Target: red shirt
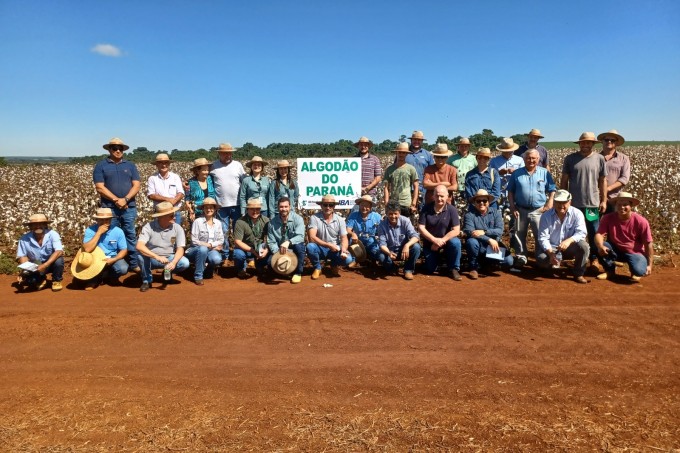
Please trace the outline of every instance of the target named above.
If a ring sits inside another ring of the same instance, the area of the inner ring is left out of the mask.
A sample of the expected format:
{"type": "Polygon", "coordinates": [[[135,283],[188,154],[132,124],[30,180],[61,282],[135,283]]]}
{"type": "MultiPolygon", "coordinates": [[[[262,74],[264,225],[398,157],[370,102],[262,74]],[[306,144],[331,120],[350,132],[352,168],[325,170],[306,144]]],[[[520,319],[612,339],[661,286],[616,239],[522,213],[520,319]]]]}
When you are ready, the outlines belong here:
{"type": "MultiPolygon", "coordinates": [[[[451,184],[455,184],[457,181],[457,172],[456,168],[446,163],[439,172],[436,165],[427,166],[424,170],[424,182],[429,182],[438,183],[445,182],[451,184]]],[[[425,199],[425,205],[434,201],[434,189],[426,190],[425,199]]]]}
{"type": "Polygon", "coordinates": [[[651,229],[649,223],[644,217],[637,213],[633,212],[630,219],[624,221],[620,220],[617,213],[606,214],[600,221],[599,227],[597,233],[607,235],[607,241],[618,248],[621,252],[644,254],[646,244],[652,242],[652,238],[651,229]]]}

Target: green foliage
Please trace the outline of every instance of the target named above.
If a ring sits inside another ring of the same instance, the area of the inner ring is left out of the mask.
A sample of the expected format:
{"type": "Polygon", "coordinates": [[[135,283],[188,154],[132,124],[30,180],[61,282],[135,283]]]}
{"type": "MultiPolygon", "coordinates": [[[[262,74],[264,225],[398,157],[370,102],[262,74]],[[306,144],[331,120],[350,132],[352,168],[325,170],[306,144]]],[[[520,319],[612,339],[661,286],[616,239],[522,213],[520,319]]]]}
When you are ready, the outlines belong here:
{"type": "Polygon", "coordinates": [[[4,253],[0,253],[0,274],[13,275],[17,273],[17,263],[13,257],[9,255],[4,253]]]}
{"type": "Polygon", "coordinates": [[[4,157],[0,157],[0,167],[8,166],[7,165],[7,163],[4,157]]]}

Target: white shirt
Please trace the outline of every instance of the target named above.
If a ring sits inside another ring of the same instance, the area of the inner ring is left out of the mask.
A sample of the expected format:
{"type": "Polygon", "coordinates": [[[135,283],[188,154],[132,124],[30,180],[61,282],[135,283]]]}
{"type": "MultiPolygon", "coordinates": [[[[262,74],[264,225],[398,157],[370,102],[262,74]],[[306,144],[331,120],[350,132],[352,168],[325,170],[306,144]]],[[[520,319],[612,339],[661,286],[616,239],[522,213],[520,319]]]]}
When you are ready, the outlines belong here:
{"type": "MultiPolygon", "coordinates": [[[[157,172],[148,178],[148,188],[147,195],[156,194],[160,195],[164,197],[173,198],[179,193],[185,193],[180,177],[176,173],[168,172],[167,176],[164,178],[157,172]]],[[[175,204],[175,207],[181,207],[182,202],[181,200],[175,204]]],[[[158,204],[158,201],[153,200],[154,206],[158,204]]]]}
{"type": "Polygon", "coordinates": [[[218,204],[222,207],[232,207],[238,205],[238,197],[241,181],[246,174],[242,165],[240,162],[233,160],[227,164],[223,164],[219,159],[213,163],[213,167],[210,173],[212,176],[218,204]]]}

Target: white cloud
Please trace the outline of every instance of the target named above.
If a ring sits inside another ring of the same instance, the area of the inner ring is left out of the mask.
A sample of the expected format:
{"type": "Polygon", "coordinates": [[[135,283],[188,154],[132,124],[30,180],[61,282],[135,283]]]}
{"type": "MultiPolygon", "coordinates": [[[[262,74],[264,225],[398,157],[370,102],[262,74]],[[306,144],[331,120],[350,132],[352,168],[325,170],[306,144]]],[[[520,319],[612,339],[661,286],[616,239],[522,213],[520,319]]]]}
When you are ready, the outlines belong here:
{"type": "Polygon", "coordinates": [[[123,55],[123,52],[117,47],[113,45],[109,44],[96,44],[91,50],[92,52],[97,53],[104,56],[111,57],[119,57],[123,55]]]}

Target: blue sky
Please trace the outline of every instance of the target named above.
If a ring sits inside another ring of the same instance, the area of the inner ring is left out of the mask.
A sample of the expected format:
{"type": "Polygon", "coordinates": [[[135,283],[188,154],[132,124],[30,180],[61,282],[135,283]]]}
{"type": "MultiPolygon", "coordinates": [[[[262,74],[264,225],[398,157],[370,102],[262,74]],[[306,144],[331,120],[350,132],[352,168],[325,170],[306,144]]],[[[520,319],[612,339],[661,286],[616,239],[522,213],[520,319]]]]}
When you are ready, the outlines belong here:
{"type": "Polygon", "coordinates": [[[548,141],[576,140],[582,131],[602,132],[616,127],[628,140],[680,140],[680,1],[660,1],[386,1],[64,1],[0,0],[0,155],[85,155],[102,153],[101,145],[117,135],[132,147],[143,146],[153,150],[208,148],[226,140],[237,146],[249,141],[263,147],[273,142],[328,142],[365,135],[376,141],[395,139],[418,128],[433,142],[437,136],[469,135],[487,128],[502,136],[540,128],[548,141]],[[95,52],[96,45],[108,45],[109,52],[95,52]]]}

